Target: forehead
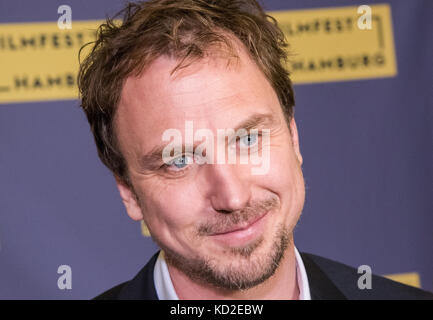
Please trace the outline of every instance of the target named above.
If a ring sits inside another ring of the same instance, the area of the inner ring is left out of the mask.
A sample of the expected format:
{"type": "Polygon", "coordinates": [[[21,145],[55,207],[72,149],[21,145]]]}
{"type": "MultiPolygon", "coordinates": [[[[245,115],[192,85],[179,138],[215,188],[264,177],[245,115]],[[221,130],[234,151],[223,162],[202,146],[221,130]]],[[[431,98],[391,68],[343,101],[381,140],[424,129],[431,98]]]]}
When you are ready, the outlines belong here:
{"type": "Polygon", "coordinates": [[[160,143],[163,133],[166,129],[177,129],[183,132],[186,121],[193,121],[194,129],[206,128],[211,130],[233,128],[252,113],[265,113],[280,112],[278,99],[273,89],[261,71],[244,50],[238,50],[238,59],[230,60],[224,57],[212,56],[195,62],[185,68],[172,72],[180,61],[166,56],[158,57],[141,75],[127,78],[124,84],[115,120],[116,131],[122,151],[129,151],[131,141],[142,153],[160,143]]]}

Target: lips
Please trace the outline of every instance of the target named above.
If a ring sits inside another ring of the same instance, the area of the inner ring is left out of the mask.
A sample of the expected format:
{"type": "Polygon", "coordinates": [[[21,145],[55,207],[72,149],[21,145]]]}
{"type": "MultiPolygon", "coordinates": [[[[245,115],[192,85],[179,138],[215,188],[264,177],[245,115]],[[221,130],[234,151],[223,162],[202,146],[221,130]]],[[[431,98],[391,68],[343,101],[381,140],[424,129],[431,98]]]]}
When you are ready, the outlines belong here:
{"type": "Polygon", "coordinates": [[[249,221],[249,222],[237,225],[218,232],[211,235],[210,239],[219,245],[225,248],[229,247],[232,248],[237,248],[244,247],[249,244],[257,240],[260,236],[264,234],[267,221],[267,217],[270,215],[268,210],[266,213],[249,221]]]}
{"type": "Polygon", "coordinates": [[[265,212],[265,213],[261,215],[246,223],[240,224],[242,225],[235,226],[226,230],[212,234],[213,235],[222,235],[234,232],[245,230],[249,228],[258,221],[265,216],[268,212],[265,212]]]}

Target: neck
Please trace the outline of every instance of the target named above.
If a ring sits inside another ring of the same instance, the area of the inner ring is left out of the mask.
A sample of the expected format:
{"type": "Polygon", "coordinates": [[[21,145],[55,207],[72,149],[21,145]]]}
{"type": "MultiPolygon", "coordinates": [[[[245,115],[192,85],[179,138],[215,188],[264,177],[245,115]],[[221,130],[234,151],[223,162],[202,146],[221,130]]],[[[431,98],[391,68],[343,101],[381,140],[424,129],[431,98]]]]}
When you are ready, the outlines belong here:
{"type": "Polygon", "coordinates": [[[246,299],[261,300],[295,300],[299,299],[299,289],[297,281],[296,266],[296,260],[293,242],[287,249],[279,266],[273,275],[264,282],[250,289],[244,290],[226,290],[204,285],[190,279],[187,275],[177,268],[168,263],[168,268],[173,285],[179,299],[184,300],[196,299],[211,300],[236,299],[242,300],[246,299]]]}

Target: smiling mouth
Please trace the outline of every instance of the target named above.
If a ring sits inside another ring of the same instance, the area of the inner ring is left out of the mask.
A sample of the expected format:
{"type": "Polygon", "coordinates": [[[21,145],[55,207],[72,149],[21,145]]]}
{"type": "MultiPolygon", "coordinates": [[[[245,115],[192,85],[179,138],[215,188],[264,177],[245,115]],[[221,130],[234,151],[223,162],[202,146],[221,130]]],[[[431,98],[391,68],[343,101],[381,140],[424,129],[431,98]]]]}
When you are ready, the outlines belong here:
{"type": "Polygon", "coordinates": [[[218,232],[211,235],[210,237],[216,241],[226,246],[232,247],[235,246],[242,246],[248,243],[262,235],[264,231],[266,220],[269,215],[269,210],[265,213],[246,224],[236,226],[222,232],[218,232]]]}
{"type": "Polygon", "coordinates": [[[265,216],[269,212],[267,212],[263,214],[249,222],[245,223],[247,224],[243,224],[240,226],[236,226],[229,229],[225,231],[219,232],[212,234],[212,236],[228,234],[229,233],[245,230],[249,228],[265,216]]]}

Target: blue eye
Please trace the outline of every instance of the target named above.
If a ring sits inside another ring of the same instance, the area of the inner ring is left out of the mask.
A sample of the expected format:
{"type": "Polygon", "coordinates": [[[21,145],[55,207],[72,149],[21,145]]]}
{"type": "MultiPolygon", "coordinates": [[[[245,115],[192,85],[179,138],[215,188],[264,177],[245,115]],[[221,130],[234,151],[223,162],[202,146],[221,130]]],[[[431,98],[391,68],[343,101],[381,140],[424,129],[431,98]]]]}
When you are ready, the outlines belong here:
{"type": "Polygon", "coordinates": [[[246,135],[240,138],[240,142],[246,146],[249,147],[253,145],[257,142],[257,138],[258,134],[256,133],[257,134],[252,134],[246,135]]]}
{"type": "Polygon", "coordinates": [[[173,165],[178,169],[182,169],[185,167],[189,164],[190,164],[189,157],[185,155],[183,155],[181,156],[176,158],[172,160],[167,164],[169,165],[173,165]]]}

